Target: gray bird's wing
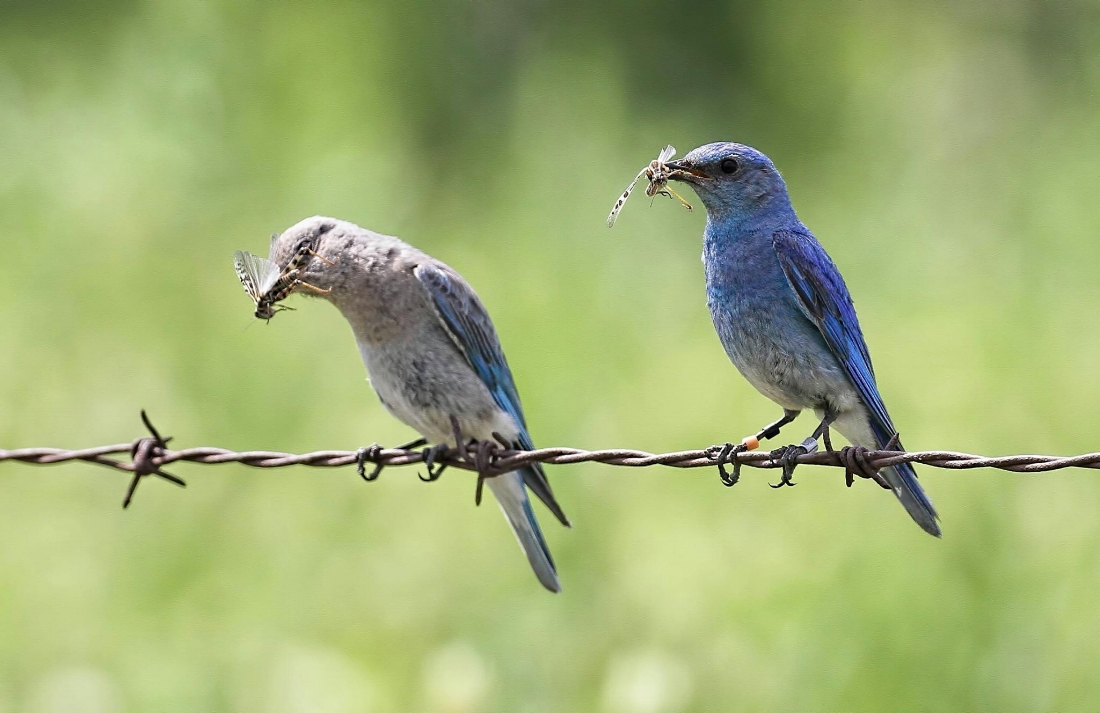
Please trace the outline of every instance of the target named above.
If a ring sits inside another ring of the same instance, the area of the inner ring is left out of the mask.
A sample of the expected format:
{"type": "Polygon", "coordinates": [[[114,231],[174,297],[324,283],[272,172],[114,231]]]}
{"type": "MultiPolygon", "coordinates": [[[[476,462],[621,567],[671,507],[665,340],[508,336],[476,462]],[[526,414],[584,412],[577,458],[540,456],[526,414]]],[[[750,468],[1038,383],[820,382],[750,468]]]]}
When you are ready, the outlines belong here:
{"type": "MultiPolygon", "coordinates": [[[[474,291],[462,277],[442,263],[424,263],[415,268],[414,274],[431,296],[438,315],[446,331],[490,392],[496,404],[511,416],[521,430],[515,445],[524,450],[532,450],[534,446],[528,432],[519,396],[497,335],[487,312],[474,291]]],[[[525,484],[538,496],[565,526],[570,526],[570,522],[555,499],[541,465],[536,463],[521,470],[525,484]]]]}

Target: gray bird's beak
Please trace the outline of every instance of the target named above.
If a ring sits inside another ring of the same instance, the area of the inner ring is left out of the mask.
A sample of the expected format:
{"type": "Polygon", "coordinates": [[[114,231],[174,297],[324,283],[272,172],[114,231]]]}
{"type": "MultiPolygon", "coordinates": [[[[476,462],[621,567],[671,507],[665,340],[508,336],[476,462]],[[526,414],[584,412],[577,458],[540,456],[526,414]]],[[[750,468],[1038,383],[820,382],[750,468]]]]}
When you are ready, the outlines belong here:
{"type": "Polygon", "coordinates": [[[672,161],[664,163],[666,167],[675,171],[668,177],[671,179],[691,182],[693,179],[710,180],[710,178],[707,174],[686,165],[680,161],[672,161]]]}

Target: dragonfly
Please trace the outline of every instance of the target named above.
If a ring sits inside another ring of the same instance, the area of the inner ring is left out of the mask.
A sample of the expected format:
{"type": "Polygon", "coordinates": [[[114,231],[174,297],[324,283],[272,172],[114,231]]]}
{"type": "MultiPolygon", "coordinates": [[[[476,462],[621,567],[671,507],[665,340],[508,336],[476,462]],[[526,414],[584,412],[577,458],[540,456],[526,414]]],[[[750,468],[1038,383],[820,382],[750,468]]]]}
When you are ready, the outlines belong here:
{"type": "Polygon", "coordinates": [[[285,268],[280,269],[278,265],[271,260],[243,251],[236,251],[234,255],[234,264],[238,277],[246,292],[254,301],[256,318],[269,320],[279,311],[287,310],[291,308],[277,304],[286,298],[299,287],[309,288],[320,294],[327,294],[332,290],[318,288],[299,279],[301,269],[311,257],[315,257],[330,265],[335,264],[314,252],[307,244],[302,244],[295,253],[285,268]]]}
{"type": "Polygon", "coordinates": [[[675,156],[677,150],[671,145],[667,145],[659,154],[657,158],[639,172],[635,178],[616,201],[607,219],[608,228],[613,227],[619,214],[639,180],[644,176],[649,182],[645,191],[646,195],[652,198],[659,194],[671,198],[675,197],[687,210],[692,211],[692,206],[668,185],[668,181],[674,171],[666,166],[667,162],[675,156]]]}

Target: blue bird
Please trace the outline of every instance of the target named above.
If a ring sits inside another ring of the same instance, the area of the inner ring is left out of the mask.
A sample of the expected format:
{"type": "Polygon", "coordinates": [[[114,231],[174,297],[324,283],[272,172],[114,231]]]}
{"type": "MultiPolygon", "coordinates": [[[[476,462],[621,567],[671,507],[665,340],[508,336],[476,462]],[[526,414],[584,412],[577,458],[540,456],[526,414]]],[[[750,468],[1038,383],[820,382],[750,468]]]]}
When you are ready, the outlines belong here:
{"type": "MultiPolygon", "coordinates": [[[[828,429],[833,426],[854,445],[880,449],[890,444],[901,450],[893,424],[877,388],[870,357],[848,290],[836,266],[811,232],[797,219],[784,181],[770,159],[752,147],[723,141],[698,147],[679,160],[666,163],[671,178],[691,185],[708,211],[703,250],[708,305],[716,331],[730,360],[756,389],[784,409],[783,417],[759,431],[755,439],[773,438],[805,408],[813,409],[822,422],[811,436],[798,445],[776,450],[785,463],[782,485],[790,485],[795,456],[816,449],[818,439],[824,437],[829,448],[828,429]]],[[[937,512],[920,485],[913,467],[908,463],[884,469],[882,477],[910,515],[926,532],[940,537],[937,512]]]]}
{"type": "MultiPolygon", "coordinates": [[[[302,254],[316,256],[299,269],[297,279],[313,288],[306,294],[323,298],[335,305],[350,324],[373,387],[386,410],[436,444],[504,441],[516,449],[530,450],[534,448],[514,381],[490,317],[472,287],[452,268],[394,237],[377,234],[348,222],[319,216],[301,221],[273,239],[270,261],[283,270],[302,254]]],[[[556,568],[526,492],[530,488],[566,527],[571,524],[554,497],[541,465],[535,464],[487,480],[538,579],[548,589],[557,593],[561,588],[556,568]]],[[[441,470],[432,471],[429,455],[429,479],[434,479],[441,470]]]]}

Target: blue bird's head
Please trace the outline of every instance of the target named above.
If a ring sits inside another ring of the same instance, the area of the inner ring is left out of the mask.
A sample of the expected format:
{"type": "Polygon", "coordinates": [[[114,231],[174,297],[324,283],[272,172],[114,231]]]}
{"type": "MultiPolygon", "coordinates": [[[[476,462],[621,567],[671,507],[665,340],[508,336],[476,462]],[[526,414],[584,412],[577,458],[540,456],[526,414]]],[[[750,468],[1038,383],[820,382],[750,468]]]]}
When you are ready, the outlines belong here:
{"type": "Polygon", "coordinates": [[[701,146],[691,151],[682,158],[665,164],[673,171],[670,179],[689,183],[705,205],[710,220],[749,225],[789,219],[793,214],[785,182],[772,162],[766,155],[746,145],[730,142],[719,142],[701,146]]]}

